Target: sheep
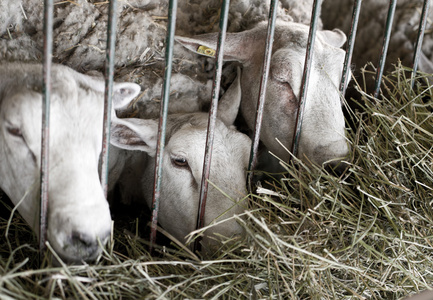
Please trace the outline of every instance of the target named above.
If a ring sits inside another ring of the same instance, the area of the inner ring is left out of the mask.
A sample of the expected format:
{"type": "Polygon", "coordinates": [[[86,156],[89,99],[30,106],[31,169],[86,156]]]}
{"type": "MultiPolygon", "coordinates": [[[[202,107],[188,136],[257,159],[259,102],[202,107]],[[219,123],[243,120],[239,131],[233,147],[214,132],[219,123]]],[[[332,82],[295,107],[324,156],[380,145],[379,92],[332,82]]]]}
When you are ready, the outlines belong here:
{"type": "MultiPolygon", "coordinates": [[[[308,29],[313,1],[281,1],[278,7],[279,12],[274,45],[274,53],[271,69],[270,83],[268,83],[261,140],[270,151],[280,158],[287,161],[289,157],[288,150],[292,145],[297,107],[297,100],[299,96],[308,29]],[[294,45],[293,50],[284,51],[294,45]],[[285,36],[293,37],[291,42],[285,36]],[[286,98],[281,101],[281,95],[286,98]]],[[[310,88],[308,92],[306,113],[300,144],[299,156],[304,162],[340,168],[344,168],[340,161],[346,157],[349,150],[345,137],[344,119],[338,89],[343,66],[344,52],[340,48],[346,41],[345,35],[339,30],[318,32],[319,37],[314,55],[316,60],[313,64],[313,74],[310,79],[310,88]]],[[[229,33],[226,39],[225,60],[240,62],[244,68],[242,82],[243,93],[241,107],[242,114],[250,129],[254,130],[256,105],[264,49],[253,45],[265,45],[266,24],[260,21],[265,20],[270,5],[262,1],[233,1],[230,6],[237,8],[229,20],[229,33]],[[241,14],[245,19],[238,18],[241,14]]],[[[195,54],[200,44],[216,50],[216,33],[187,38],[178,35],[176,40],[195,54]]],[[[322,27],[319,18],[318,28],[322,27]]]]}
{"type": "MultiPolygon", "coordinates": [[[[140,84],[143,91],[130,106],[119,111],[119,117],[137,117],[147,119],[157,111],[158,99],[149,99],[149,97],[158,98],[164,65],[167,2],[138,1],[118,2],[118,34],[115,58],[116,80],[130,81],[140,84]]],[[[317,64],[312,78],[317,81],[324,66],[332,71],[324,77],[329,78],[326,96],[315,102],[307,100],[307,114],[305,119],[300,151],[302,158],[320,164],[333,160],[336,164],[348,151],[344,136],[344,120],[341,113],[341,106],[336,88],[338,79],[336,74],[340,72],[341,52],[338,48],[345,38],[339,31],[319,32],[318,46],[315,53],[317,64]],[[331,65],[319,54],[322,50],[331,54],[339,63],[331,65]],[[321,146],[317,147],[317,135],[313,135],[316,128],[321,129],[319,138],[326,137],[321,146]],[[330,101],[323,108],[321,106],[324,101],[330,101]]],[[[54,31],[54,61],[83,72],[94,71],[102,71],[104,62],[107,16],[107,6],[94,1],[79,0],[73,3],[67,2],[55,6],[54,31]]],[[[289,155],[275,140],[277,133],[285,146],[289,147],[294,114],[296,110],[296,99],[299,95],[301,72],[306,37],[312,4],[312,0],[298,1],[286,1],[279,3],[280,21],[276,50],[285,42],[282,31],[287,29],[296,39],[295,68],[287,68],[283,71],[278,68],[278,62],[282,61],[285,50],[280,49],[271,70],[272,77],[269,95],[281,88],[290,105],[288,115],[272,116],[272,125],[265,125],[262,136],[270,150],[285,160],[289,155]],[[285,121],[283,134],[278,131],[280,117],[285,121]],[[283,74],[290,69],[293,74],[283,74]]],[[[204,109],[209,102],[211,89],[214,59],[198,56],[193,52],[188,50],[180,44],[175,44],[175,62],[171,90],[172,95],[168,113],[190,113],[204,109]]],[[[42,27],[42,3],[31,0],[22,0],[22,5],[27,15],[27,19],[23,20],[12,34],[13,40],[0,40],[0,53],[5,53],[0,59],[12,59],[15,54],[22,60],[40,59],[43,38],[42,27]],[[28,53],[13,53],[7,50],[13,41],[19,43],[21,36],[25,36],[27,41],[31,41],[28,53]]],[[[178,13],[177,33],[190,36],[206,32],[216,32],[219,1],[180,1],[178,13]],[[204,16],[191,14],[198,8],[203,9],[207,7],[204,16]]],[[[258,0],[242,1],[232,1],[229,27],[232,32],[252,34],[262,38],[264,25],[260,22],[267,18],[269,5],[258,0]]],[[[249,120],[254,117],[256,93],[256,87],[251,88],[247,83],[256,84],[250,77],[259,76],[259,72],[256,68],[259,62],[260,50],[255,53],[255,64],[251,70],[243,58],[236,58],[243,62],[244,69],[242,79],[243,99],[254,98],[249,101],[242,101],[242,109],[249,120]]],[[[312,90],[309,94],[311,99],[319,92],[312,90]]],[[[273,100],[268,96],[268,104],[278,100],[272,95],[273,100]]],[[[122,169],[119,165],[118,175],[122,173],[122,169]]]]}
{"type": "MultiPolygon", "coordinates": [[[[65,66],[53,65],[50,114],[49,182],[48,195],[49,201],[47,237],[52,247],[62,260],[69,263],[77,263],[94,260],[101,252],[100,244],[105,245],[111,233],[111,218],[108,204],[103,193],[98,174],[98,159],[102,146],[102,127],[104,103],[104,81],[78,73],[65,66]]],[[[0,63],[0,187],[17,207],[19,213],[34,231],[39,235],[39,190],[41,159],[42,71],[42,64],[9,63],[0,63]]],[[[133,99],[139,93],[139,87],[132,83],[116,83],[113,88],[114,100],[125,103],[133,99]]]]}
{"type": "MultiPolygon", "coordinates": [[[[160,197],[159,222],[170,234],[183,243],[187,241],[186,235],[195,230],[199,202],[208,120],[208,113],[202,112],[170,114],[168,118],[165,150],[162,154],[164,158],[160,197]]],[[[210,253],[219,235],[227,237],[243,234],[242,227],[231,217],[241,214],[247,207],[241,200],[245,197],[246,187],[246,170],[248,165],[251,141],[246,135],[239,132],[232,125],[237,115],[241,97],[240,76],[236,77],[235,81],[219,101],[214,140],[210,177],[211,186],[208,192],[205,220],[205,226],[226,219],[230,219],[208,228],[202,242],[206,253],[210,253]]],[[[112,119],[111,150],[113,156],[110,160],[110,179],[109,186],[111,190],[115,183],[122,185],[124,197],[130,194],[132,199],[144,199],[151,209],[154,183],[155,156],[158,132],[159,119],[118,118],[115,114],[112,119]]]]}
{"type": "MultiPolygon", "coordinates": [[[[360,70],[370,61],[377,66],[381,52],[386,20],[390,1],[382,0],[364,0],[362,3],[352,62],[354,74],[358,78],[360,70]]],[[[400,60],[404,66],[412,67],[414,47],[416,41],[421,13],[422,5],[423,0],[397,0],[394,21],[391,28],[391,36],[388,53],[386,59],[386,70],[391,70],[390,66],[400,60]]],[[[345,32],[349,32],[352,17],[353,1],[336,0],[338,1],[325,1],[323,5],[322,18],[325,27],[330,28],[338,27],[345,32]]],[[[433,72],[431,65],[431,61],[433,58],[433,40],[431,30],[431,23],[428,22],[425,36],[423,41],[421,58],[419,64],[419,70],[425,72],[429,73],[433,72]]],[[[430,7],[427,18],[431,20],[433,12],[430,7]]],[[[372,82],[370,80],[369,85],[371,89],[372,82]]]]}
{"type": "MultiPolygon", "coordinates": [[[[144,93],[134,103],[134,111],[139,114],[142,109],[141,101],[147,106],[148,94],[160,93],[159,82],[163,76],[166,28],[166,21],[168,1],[134,0],[134,1],[118,1],[118,25],[117,44],[115,54],[116,78],[121,81],[133,81],[140,84],[144,93]]],[[[55,5],[54,14],[54,49],[53,58],[55,62],[63,64],[84,73],[95,70],[102,71],[104,66],[108,6],[95,1],[79,0],[55,5]]],[[[212,82],[213,59],[199,58],[179,45],[175,45],[174,69],[175,77],[172,81],[173,103],[186,101],[192,103],[190,94],[198,92],[194,109],[201,109],[209,104],[212,82]],[[184,89],[187,85],[189,92],[184,89]]],[[[15,25],[15,30],[12,34],[13,39],[0,40],[0,60],[41,61],[43,45],[43,3],[35,0],[21,0],[23,8],[27,16],[15,25]]],[[[218,30],[218,12],[221,4],[219,0],[210,0],[206,1],[179,1],[176,31],[178,35],[194,35],[218,30]]],[[[231,4],[231,10],[229,22],[229,31],[236,32],[245,30],[266,19],[268,14],[269,4],[255,0],[233,0],[231,4]]],[[[300,1],[286,0],[279,3],[279,19],[309,24],[313,0],[300,1]]],[[[190,105],[178,105],[170,112],[180,112],[180,106],[191,107],[190,105]]],[[[12,14],[20,15],[21,11],[17,10],[12,14]]]]}
{"type": "MultiPolygon", "coordinates": [[[[123,80],[138,82],[146,92],[151,93],[152,88],[147,82],[155,82],[162,76],[165,32],[165,20],[161,21],[161,16],[166,16],[168,2],[138,1],[127,3],[119,2],[118,13],[119,17],[117,47],[115,63],[123,80]]],[[[63,4],[56,7],[55,27],[54,31],[55,59],[79,70],[99,70],[103,67],[106,31],[107,6],[85,1],[78,1],[77,5],[63,4]]],[[[320,165],[332,159],[336,165],[347,153],[348,148],[344,140],[344,122],[339,104],[338,91],[334,88],[321,102],[332,103],[320,111],[315,104],[316,112],[309,109],[312,115],[327,115],[319,118],[306,116],[302,145],[299,157],[320,165]],[[322,143],[316,143],[317,135],[306,138],[318,125],[325,129],[318,136],[326,136],[322,143]]],[[[173,103],[181,103],[187,99],[192,102],[186,90],[180,91],[184,82],[189,82],[200,87],[199,96],[194,99],[196,105],[179,105],[175,109],[173,104],[170,108],[170,112],[181,110],[180,106],[198,109],[205,107],[209,103],[213,60],[208,58],[198,58],[178,45],[175,48],[175,64],[174,69],[178,80],[172,81],[175,94],[173,103]]],[[[209,0],[200,2],[192,1],[179,2],[177,25],[177,34],[192,36],[205,32],[215,32],[217,28],[217,18],[220,1],[209,0]]],[[[229,30],[233,32],[253,32],[264,31],[263,21],[267,18],[269,6],[266,2],[251,0],[232,1],[230,8],[229,30]]],[[[309,23],[313,0],[300,1],[280,1],[278,8],[280,24],[288,29],[293,24],[293,31],[303,32],[304,38],[308,27],[300,25],[309,23]]],[[[263,136],[264,143],[273,153],[285,160],[290,156],[274,139],[279,138],[285,147],[290,147],[294,119],[292,110],[281,118],[288,119],[281,133],[276,131],[278,121],[275,117],[272,125],[265,125],[263,136]]],[[[28,14],[28,21],[22,26],[26,32],[34,32],[33,37],[38,44],[42,44],[41,3],[28,14]]],[[[338,86],[337,72],[341,64],[341,52],[331,49],[329,55],[336,58],[338,62],[331,75],[322,73],[331,77],[330,85],[338,86]]],[[[248,105],[243,100],[242,111],[251,129],[255,101],[251,100],[248,105]]],[[[148,102],[143,94],[135,103],[134,113],[140,117],[148,102]]],[[[329,34],[325,32],[322,36],[337,36],[338,40],[334,48],[339,48],[346,38],[339,32],[329,34]]],[[[296,60],[298,65],[303,54],[302,49],[306,47],[305,43],[300,45],[296,60]]],[[[256,51],[254,60],[258,67],[262,51],[256,51]]],[[[245,85],[249,82],[254,84],[258,81],[243,79],[244,91],[250,90],[245,85]]],[[[257,99],[257,91],[250,95],[244,92],[244,98],[252,97],[257,99]]],[[[312,103],[314,91],[310,91],[307,103],[312,103]]],[[[23,0],[24,7],[29,7],[33,0],[23,0]]],[[[291,82],[293,90],[298,91],[300,84],[291,82]]],[[[330,65],[321,60],[319,68],[330,65]]],[[[257,67],[253,76],[258,78],[260,71],[257,67]]],[[[295,76],[300,78],[301,72],[297,71],[295,76]]],[[[275,97],[268,95],[268,100],[275,97]]],[[[271,70],[271,74],[279,72],[271,70]]],[[[271,68],[277,68],[276,63],[271,68]]],[[[295,92],[295,98],[300,94],[295,92]]],[[[243,48],[239,52],[246,52],[243,48]]],[[[271,104],[267,104],[268,111],[271,104]]],[[[331,47],[325,47],[326,51],[331,47]]]]}
{"type": "MultiPolygon", "coordinates": [[[[339,30],[332,31],[318,31],[314,52],[308,93],[298,155],[304,162],[322,165],[327,164],[333,167],[338,166],[340,162],[348,153],[348,147],[345,137],[345,128],[344,117],[338,87],[340,83],[345,53],[340,47],[346,42],[346,36],[339,30]]],[[[288,149],[292,146],[298,101],[300,95],[301,83],[309,27],[298,23],[279,21],[276,26],[270,73],[263,116],[264,121],[262,125],[261,139],[267,148],[280,158],[287,161],[289,157],[288,149]]],[[[260,77],[264,48],[260,47],[249,47],[254,43],[265,45],[267,29],[267,23],[260,23],[252,29],[237,33],[228,33],[226,39],[226,46],[224,50],[224,58],[229,61],[238,61],[243,65],[242,88],[243,92],[241,107],[243,116],[250,128],[254,130],[255,120],[255,114],[260,84],[260,77]]],[[[200,45],[216,49],[217,34],[205,34],[189,38],[177,36],[176,40],[192,51],[197,53],[200,45]]]]}
{"type": "Polygon", "coordinates": [[[433,291],[431,290],[426,290],[421,292],[404,298],[403,300],[428,300],[433,299],[433,291]]]}
{"type": "Polygon", "coordinates": [[[2,35],[6,33],[9,29],[9,27],[14,26],[14,24],[20,24],[22,20],[22,15],[20,10],[21,8],[21,4],[19,1],[13,2],[9,2],[4,1],[0,2],[0,35],[2,35]]]}

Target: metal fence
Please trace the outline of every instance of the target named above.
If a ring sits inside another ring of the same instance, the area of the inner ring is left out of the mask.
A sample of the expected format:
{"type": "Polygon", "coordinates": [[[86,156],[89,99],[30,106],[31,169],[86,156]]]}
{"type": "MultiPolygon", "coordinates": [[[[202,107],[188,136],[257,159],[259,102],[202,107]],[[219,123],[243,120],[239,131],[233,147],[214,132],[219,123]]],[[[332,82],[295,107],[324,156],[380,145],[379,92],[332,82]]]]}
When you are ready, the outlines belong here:
{"type": "MultiPolygon", "coordinates": [[[[49,182],[48,161],[50,97],[50,78],[53,31],[53,0],[44,0],[44,23],[43,98],[41,173],[40,248],[44,250],[47,228],[48,186],[49,182]]],[[[165,58],[166,64],[162,94],[155,169],[154,190],[152,209],[151,232],[151,244],[155,243],[160,195],[162,172],[162,154],[165,143],[165,136],[169,99],[169,84],[171,76],[175,27],[176,19],[177,0],[169,0],[168,21],[165,58]]],[[[219,29],[218,45],[216,51],[216,63],[209,119],[199,205],[199,210],[197,214],[197,229],[203,227],[209,176],[212,154],[212,147],[223,62],[223,52],[228,20],[229,0],[223,0],[221,10],[219,29]]],[[[110,131],[110,117],[114,67],[114,59],[116,28],[116,0],[109,0],[109,21],[107,32],[106,62],[105,69],[105,96],[101,183],[106,197],[107,195],[108,161],[108,155],[110,131]]],[[[257,155],[265,96],[267,80],[268,78],[277,11],[278,0],[271,0],[268,25],[268,33],[263,64],[255,127],[250,157],[249,169],[253,171],[257,162],[257,155]]],[[[292,149],[292,153],[296,156],[302,125],[306,96],[308,91],[309,73],[311,66],[316,31],[322,0],[315,0],[314,2],[302,80],[302,84],[292,149]]],[[[350,66],[355,40],[362,0],[354,0],[351,28],[348,37],[344,67],[339,91],[343,96],[350,76],[350,66]]],[[[378,62],[374,93],[375,98],[379,95],[382,77],[391,34],[391,26],[393,21],[397,0],[390,0],[381,54],[378,62]]],[[[417,68],[426,24],[430,0],[424,0],[413,59],[412,85],[417,68]]]]}

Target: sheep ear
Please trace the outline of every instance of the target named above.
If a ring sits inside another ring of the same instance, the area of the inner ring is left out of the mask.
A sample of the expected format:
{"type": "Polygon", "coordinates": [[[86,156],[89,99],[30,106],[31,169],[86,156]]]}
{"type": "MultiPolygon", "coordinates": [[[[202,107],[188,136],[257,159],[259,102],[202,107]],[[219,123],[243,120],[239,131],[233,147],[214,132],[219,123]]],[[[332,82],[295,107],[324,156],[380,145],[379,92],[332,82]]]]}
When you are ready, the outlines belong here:
{"type": "Polygon", "coordinates": [[[113,108],[117,110],[122,108],[128,105],[139,93],[141,89],[140,86],[134,83],[124,82],[120,83],[114,83],[113,88],[113,108]]]}
{"type": "MultiPolygon", "coordinates": [[[[188,37],[175,36],[175,40],[188,49],[198,54],[211,57],[215,57],[218,37],[218,33],[212,33],[195,36],[190,38],[188,37]]],[[[251,56],[248,50],[252,47],[244,47],[248,37],[248,31],[244,32],[236,33],[227,33],[225,42],[224,53],[224,60],[229,61],[237,61],[242,62],[248,60],[251,56]]]]}
{"type": "Polygon", "coordinates": [[[433,73],[433,64],[422,51],[420,52],[419,67],[420,71],[431,74],[433,73]]]}
{"type": "Polygon", "coordinates": [[[158,128],[158,120],[148,120],[132,118],[127,118],[121,119],[115,118],[111,124],[111,132],[110,143],[116,147],[128,150],[138,150],[146,152],[151,156],[155,156],[157,142],[158,128]]]}
{"type": "MultiPolygon", "coordinates": [[[[425,73],[432,74],[433,74],[433,64],[423,52],[421,50],[420,54],[419,65],[418,63],[419,69],[420,71],[425,73]]],[[[432,76],[428,76],[427,79],[430,85],[432,85],[433,83],[433,78],[432,76]]]]}
{"type": "Polygon", "coordinates": [[[218,108],[217,117],[222,121],[223,121],[226,126],[232,126],[238,114],[242,94],[241,93],[241,85],[240,83],[241,71],[239,67],[237,67],[237,76],[231,85],[221,98],[218,103],[218,108]]]}
{"type": "MultiPolygon", "coordinates": [[[[139,93],[141,89],[139,85],[134,83],[126,82],[122,82],[120,83],[114,82],[113,87],[113,105],[114,109],[119,109],[124,107],[130,103],[139,93]]],[[[90,88],[99,92],[105,92],[105,82],[102,76],[97,72],[88,72],[88,74],[82,74],[73,70],[73,75],[78,82],[84,84],[90,88]]]]}
{"type": "Polygon", "coordinates": [[[326,30],[320,31],[319,35],[320,34],[321,34],[325,42],[335,47],[339,48],[343,46],[347,39],[347,38],[343,31],[342,31],[338,29],[333,29],[332,31],[330,30],[326,30]]]}

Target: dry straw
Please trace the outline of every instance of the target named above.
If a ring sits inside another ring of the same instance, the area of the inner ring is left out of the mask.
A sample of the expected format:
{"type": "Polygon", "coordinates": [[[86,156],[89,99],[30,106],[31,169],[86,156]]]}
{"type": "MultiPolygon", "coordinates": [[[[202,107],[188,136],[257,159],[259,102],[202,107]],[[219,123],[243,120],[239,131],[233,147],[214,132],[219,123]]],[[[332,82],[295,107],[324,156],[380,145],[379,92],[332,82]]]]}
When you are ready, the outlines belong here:
{"type": "MultiPolygon", "coordinates": [[[[131,233],[138,224],[145,224],[147,220],[136,220],[123,226],[116,222],[113,240],[96,264],[54,268],[38,261],[37,242],[27,226],[16,215],[8,225],[10,208],[5,204],[0,222],[0,299],[202,299],[397,299],[431,287],[433,280],[433,154],[432,94],[424,75],[420,74],[415,89],[411,89],[407,70],[400,66],[383,80],[384,95],[376,100],[358,88],[356,110],[349,110],[348,120],[352,125],[348,132],[351,154],[347,161],[350,167],[338,178],[321,170],[301,165],[284,165],[288,173],[278,180],[266,179],[255,195],[248,196],[249,211],[237,220],[246,230],[246,238],[242,240],[226,240],[214,256],[206,260],[173,242],[157,249],[153,257],[149,253],[147,240],[131,233]]],[[[365,71],[363,76],[372,76],[365,71]]]]}

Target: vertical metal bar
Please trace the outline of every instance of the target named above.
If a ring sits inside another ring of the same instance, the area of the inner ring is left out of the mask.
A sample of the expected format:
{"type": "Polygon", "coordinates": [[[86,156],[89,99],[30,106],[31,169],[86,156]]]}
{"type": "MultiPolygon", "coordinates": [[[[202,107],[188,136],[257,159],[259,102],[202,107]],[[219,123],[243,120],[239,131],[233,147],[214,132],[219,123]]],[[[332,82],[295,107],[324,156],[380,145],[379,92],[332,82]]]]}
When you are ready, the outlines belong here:
{"type": "MultiPolygon", "coordinates": [[[[197,222],[196,228],[199,229],[204,226],[204,218],[208,188],[208,181],[210,170],[212,152],[216,118],[221,78],[222,72],[224,49],[224,45],[227,28],[227,24],[230,0],[223,0],[221,11],[219,27],[220,29],[218,37],[218,42],[216,52],[217,61],[216,62],[211,105],[209,115],[208,128],[205,152],[201,186],[197,222]]],[[[194,245],[194,250],[200,250],[200,239],[196,239],[194,245]]]]}
{"type": "Polygon", "coordinates": [[[346,90],[347,85],[350,75],[350,66],[352,58],[355,41],[359,18],[360,11],[362,0],[355,0],[352,16],[352,22],[348,40],[346,50],[345,60],[344,63],[343,72],[340,85],[340,92],[342,97],[344,97],[346,90]]]}
{"type": "Polygon", "coordinates": [[[411,76],[411,87],[413,88],[414,83],[414,79],[417,71],[419,58],[421,51],[424,34],[426,26],[427,18],[427,14],[429,9],[430,3],[431,0],[424,0],[424,2],[420,20],[417,38],[415,46],[413,61],[413,68],[411,76]]]}
{"type": "Polygon", "coordinates": [[[49,131],[50,109],[51,76],[52,51],[53,39],[53,0],[44,0],[44,43],[43,66],[43,80],[42,119],[41,147],[40,194],[40,228],[39,237],[40,257],[43,258],[46,246],[45,245],[47,238],[47,223],[49,174],[49,131]]]}
{"type": "Polygon", "coordinates": [[[292,155],[297,156],[301,131],[305,105],[310,73],[311,66],[313,55],[315,39],[315,36],[317,28],[317,23],[319,19],[322,0],[315,0],[313,5],[312,16],[310,27],[309,34],[306,51],[305,61],[303,74],[301,86],[301,90],[298,109],[297,113],[296,122],[295,133],[293,137],[292,150],[292,155]]]}
{"type": "Polygon", "coordinates": [[[109,7],[109,13],[107,31],[107,44],[106,49],[105,72],[105,84],[104,107],[103,132],[103,139],[101,163],[102,163],[101,172],[101,183],[105,197],[107,197],[108,181],[108,160],[109,154],[110,132],[111,112],[113,88],[114,67],[115,47],[116,32],[117,16],[116,12],[117,4],[117,0],[110,0],[109,7]]]}
{"type": "Polygon", "coordinates": [[[377,98],[379,94],[380,90],[380,87],[384,69],[386,58],[387,53],[392,29],[392,25],[395,13],[396,4],[397,0],[390,0],[390,3],[386,22],[385,33],[383,41],[383,45],[379,63],[376,74],[375,89],[373,94],[375,98],[377,98]]]}
{"type": "MultiPolygon", "coordinates": [[[[249,171],[253,170],[256,166],[257,162],[257,154],[260,137],[260,134],[263,116],[263,112],[266,96],[266,89],[269,73],[271,59],[272,53],[272,49],[274,37],[275,26],[277,11],[278,0],[271,0],[271,4],[269,14],[269,18],[267,32],[267,38],[266,40],[261,79],[258,99],[257,104],[255,127],[252,146],[251,149],[249,165],[249,171]]],[[[250,181],[252,174],[250,172],[248,181],[250,181]]]]}
{"type": "Polygon", "coordinates": [[[154,187],[154,191],[152,205],[151,229],[150,246],[151,251],[156,240],[156,236],[160,196],[163,160],[163,155],[165,144],[166,127],[170,90],[170,83],[173,58],[173,53],[175,29],[176,22],[177,0],[169,0],[167,36],[166,39],[166,45],[165,60],[166,64],[162,94],[162,99],[160,113],[158,133],[158,142],[156,151],[155,164],[154,187]]]}

